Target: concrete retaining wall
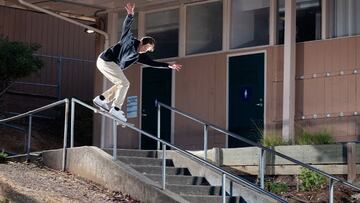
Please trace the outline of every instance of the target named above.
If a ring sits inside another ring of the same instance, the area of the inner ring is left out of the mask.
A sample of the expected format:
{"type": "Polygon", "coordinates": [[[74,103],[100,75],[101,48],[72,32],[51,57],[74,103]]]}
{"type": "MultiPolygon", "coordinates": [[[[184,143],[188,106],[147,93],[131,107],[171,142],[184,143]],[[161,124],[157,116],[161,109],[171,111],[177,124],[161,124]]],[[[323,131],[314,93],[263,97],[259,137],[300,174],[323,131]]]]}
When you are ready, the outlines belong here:
{"type": "MultiPolygon", "coordinates": [[[[78,148],[67,149],[66,170],[73,174],[95,182],[113,191],[120,191],[129,195],[142,202],[160,203],[161,202],[165,203],[188,202],[180,196],[167,190],[163,191],[160,186],[133,169],[125,165],[118,161],[116,162],[112,161],[112,157],[108,154],[96,147],[78,147],[78,148]]],[[[43,161],[47,166],[61,171],[62,155],[62,150],[52,150],[48,151],[42,152],[43,161]]]]}

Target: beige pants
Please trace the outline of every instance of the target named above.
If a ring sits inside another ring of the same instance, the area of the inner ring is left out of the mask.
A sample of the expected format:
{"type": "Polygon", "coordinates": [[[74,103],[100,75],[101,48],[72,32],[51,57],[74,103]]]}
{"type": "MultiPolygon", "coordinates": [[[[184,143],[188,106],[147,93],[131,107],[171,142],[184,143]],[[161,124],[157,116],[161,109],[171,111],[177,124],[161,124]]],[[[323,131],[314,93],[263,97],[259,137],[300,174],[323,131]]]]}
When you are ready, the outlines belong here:
{"type": "Polygon", "coordinates": [[[102,94],[106,99],[107,101],[112,102],[113,102],[112,106],[117,106],[120,110],[122,106],[126,97],[127,92],[129,88],[130,84],[128,80],[121,69],[116,63],[112,62],[107,62],[102,59],[98,56],[97,63],[97,67],[102,74],[114,84],[111,88],[107,90],[103,93],[102,94]]]}

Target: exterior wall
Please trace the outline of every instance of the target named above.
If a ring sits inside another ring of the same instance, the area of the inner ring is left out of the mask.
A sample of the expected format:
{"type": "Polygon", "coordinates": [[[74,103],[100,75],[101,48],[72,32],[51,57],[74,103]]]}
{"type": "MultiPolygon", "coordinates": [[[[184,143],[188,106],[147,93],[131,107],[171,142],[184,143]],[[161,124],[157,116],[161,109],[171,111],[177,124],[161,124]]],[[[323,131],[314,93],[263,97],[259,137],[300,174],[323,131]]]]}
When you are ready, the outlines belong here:
{"type": "MultiPolygon", "coordinates": [[[[17,41],[37,43],[41,45],[41,49],[36,53],[40,55],[48,55],[39,57],[44,61],[44,68],[39,72],[27,78],[22,79],[22,81],[47,84],[57,85],[57,68],[59,57],[66,57],[88,61],[77,61],[62,58],[62,67],[61,98],[74,96],[83,100],[90,100],[93,95],[93,82],[95,62],[95,35],[90,35],[84,32],[84,29],[80,27],[42,13],[0,6],[0,35],[6,36],[12,41],[17,41]]],[[[57,89],[48,87],[34,86],[16,84],[11,90],[12,91],[46,96],[48,98],[30,97],[25,97],[22,95],[8,95],[7,101],[12,101],[7,104],[7,111],[21,112],[42,106],[56,100],[57,98],[57,89]],[[19,102],[22,100],[27,103],[19,102]]],[[[83,22],[90,24],[92,22],[83,22]]]]}
{"type": "MultiPolygon", "coordinates": [[[[344,141],[357,140],[359,135],[359,117],[350,115],[360,111],[360,92],[357,87],[359,76],[352,71],[360,66],[360,56],[356,53],[360,53],[360,37],[342,38],[308,42],[297,44],[296,99],[296,122],[297,130],[304,128],[310,131],[317,131],[326,130],[331,133],[337,141],[344,141]],[[317,119],[312,119],[314,114],[318,115],[317,119]],[[340,112],[344,113],[344,117],[339,117],[340,112]],[[327,72],[331,73],[329,77],[325,77],[327,72]],[[331,118],[324,118],[329,113],[331,118]],[[345,71],[342,76],[339,71],[345,71]],[[300,119],[304,115],[306,119],[300,119]],[[302,75],[305,79],[300,79],[302,75]]],[[[227,56],[236,54],[266,50],[266,101],[266,130],[277,130],[281,133],[282,103],[283,59],[283,46],[270,46],[223,53],[216,53],[180,58],[175,61],[183,65],[183,69],[175,74],[175,107],[183,111],[223,128],[226,128],[226,86],[227,56]]],[[[174,130],[174,143],[186,149],[203,149],[203,127],[196,123],[179,115],[175,115],[174,130]]],[[[141,105],[140,88],[140,66],[129,68],[126,73],[131,84],[128,96],[139,95],[139,110],[141,105]]],[[[127,130],[120,129],[121,134],[118,145],[128,148],[138,148],[138,133],[131,133],[127,130]]],[[[225,137],[220,133],[209,131],[209,147],[225,147],[225,137]]],[[[128,120],[139,126],[139,113],[138,118],[128,120]]]]}
{"type": "MultiPolygon", "coordinates": [[[[358,54],[360,50],[360,36],[355,37],[350,37],[300,43],[297,44],[296,71],[296,107],[295,111],[296,121],[296,130],[304,128],[310,131],[319,131],[326,130],[338,141],[353,141],[359,139],[359,120],[358,116],[353,116],[354,112],[358,112],[360,108],[359,104],[360,94],[358,90],[357,85],[359,78],[358,74],[353,74],[354,69],[359,71],[360,57],[358,54]]],[[[282,46],[273,47],[273,67],[275,71],[272,79],[273,87],[268,93],[271,95],[268,120],[273,124],[280,124],[282,112],[282,61],[282,46]]]]}

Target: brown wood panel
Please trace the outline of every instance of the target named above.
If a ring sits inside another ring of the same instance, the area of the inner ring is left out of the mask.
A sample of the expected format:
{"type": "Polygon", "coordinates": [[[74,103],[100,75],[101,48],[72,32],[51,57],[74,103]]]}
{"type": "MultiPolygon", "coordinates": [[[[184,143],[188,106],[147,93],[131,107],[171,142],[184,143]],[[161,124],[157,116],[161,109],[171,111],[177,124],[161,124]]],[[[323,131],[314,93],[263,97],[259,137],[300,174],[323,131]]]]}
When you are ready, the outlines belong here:
{"type": "MultiPolygon", "coordinates": [[[[193,58],[188,58],[180,61],[184,68],[176,76],[176,108],[178,108],[185,112],[191,112],[192,115],[207,121],[211,120],[209,111],[211,103],[210,100],[214,100],[214,96],[210,93],[215,89],[214,84],[214,68],[216,61],[216,57],[209,55],[193,58]]],[[[174,137],[175,143],[186,148],[190,146],[193,150],[195,146],[201,146],[202,142],[202,133],[195,133],[202,131],[202,126],[197,126],[197,128],[188,120],[183,120],[176,115],[175,124],[175,133],[174,137]],[[192,142],[188,142],[186,137],[191,138],[192,142]],[[186,127],[190,125],[192,127],[186,127]]]]}
{"type": "MultiPolygon", "coordinates": [[[[128,91],[127,96],[138,96],[138,116],[135,118],[130,118],[129,117],[128,122],[135,124],[136,127],[139,127],[139,116],[141,116],[140,107],[141,102],[140,91],[141,86],[140,75],[140,65],[135,65],[125,70],[124,73],[129,81],[130,83],[130,87],[128,91]]],[[[119,147],[128,148],[138,148],[139,144],[139,134],[131,129],[118,127],[118,133],[119,131],[118,141],[118,145],[119,147]]],[[[123,108],[124,112],[126,112],[126,106],[127,104],[125,100],[123,108]]]]}
{"type": "Polygon", "coordinates": [[[283,60],[284,50],[283,46],[276,46],[274,50],[274,56],[273,67],[275,70],[275,76],[273,80],[276,81],[283,81],[283,66],[284,62],[283,60]]]}
{"type": "MultiPolygon", "coordinates": [[[[95,35],[86,35],[81,28],[45,14],[18,9],[0,6],[0,34],[8,36],[10,40],[39,43],[42,47],[37,53],[42,54],[56,56],[66,56],[75,58],[95,60],[95,35]]],[[[75,95],[88,100],[93,97],[93,83],[94,63],[76,62],[66,62],[70,67],[62,67],[73,72],[65,72],[64,81],[75,81],[76,83],[65,84],[64,95],[75,95]],[[71,84],[74,88],[70,87],[71,84]]],[[[52,59],[40,57],[44,61],[45,67],[38,73],[32,74],[31,76],[23,79],[23,81],[50,84],[56,84],[56,59],[52,59]]],[[[52,88],[34,86],[16,85],[15,90],[30,93],[40,93],[49,96],[56,96],[56,89],[52,88]]]]}
{"type": "MultiPolygon", "coordinates": [[[[302,98],[303,102],[303,111],[305,115],[319,114],[323,114],[325,110],[323,105],[324,101],[324,78],[318,78],[314,79],[310,79],[306,80],[303,82],[304,88],[304,93],[302,98]]],[[[299,98],[295,101],[301,100],[301,98],[299,98]]]]}

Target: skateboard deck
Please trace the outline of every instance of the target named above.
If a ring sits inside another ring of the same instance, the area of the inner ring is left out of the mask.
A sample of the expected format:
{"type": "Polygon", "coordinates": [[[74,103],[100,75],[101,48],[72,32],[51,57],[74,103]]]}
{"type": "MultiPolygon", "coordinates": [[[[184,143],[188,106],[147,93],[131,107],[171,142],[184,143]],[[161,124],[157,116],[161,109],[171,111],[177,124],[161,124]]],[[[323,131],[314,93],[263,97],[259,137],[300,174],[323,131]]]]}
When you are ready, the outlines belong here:
{"type": "Polygon", "coordinates": [[[124,129],[126,126],[126,124],[131,126],[135,126],[134,124],[127,122],[122,121],[112,115],[106,110],[94,104],[93,106],[99,111],[106,114],[113,119],[117,121],[117,125],[121,125],[124,129]]]}

